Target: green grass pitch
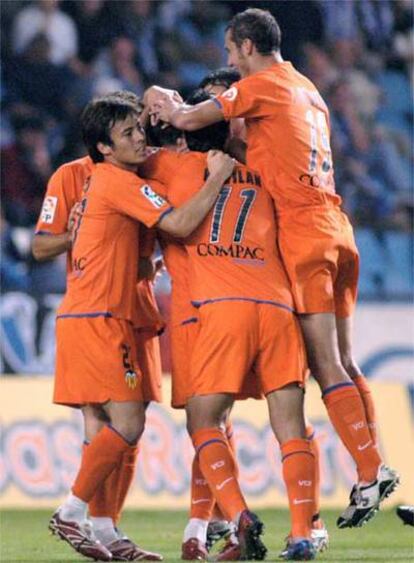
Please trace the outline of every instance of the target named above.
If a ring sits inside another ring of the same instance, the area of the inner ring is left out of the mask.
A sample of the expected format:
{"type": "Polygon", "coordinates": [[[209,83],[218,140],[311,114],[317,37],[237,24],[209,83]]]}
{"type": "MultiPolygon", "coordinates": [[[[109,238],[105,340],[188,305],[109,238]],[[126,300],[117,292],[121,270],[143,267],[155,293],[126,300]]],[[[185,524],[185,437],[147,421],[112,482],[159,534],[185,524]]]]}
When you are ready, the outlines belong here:
{"type": "MultiPolygon", "coordinates": [[[[414,528],[403,525],[393,510],[379,512],[375,519],[362,528],[353,530],[339,530],[334,526],[338,511],[325,511],[323,515],[330,531],[331,545],[329,550],[316,558],[321,561],[354,563],[361,562],[392,562],[408,563],[414,561],[414,528]]],[[[47,525],[52,512],[43,510],[31,511],[3,510],[0,515],[0,562],[5,563],[14,561],[25,562],[45,562],[88,561],[77,554],[65,543],[57,540],[48,534],[47,525]]],[[[186,513],[182,511],[166,511],[126,511],[121,524],[122,530],[145,548],[157,551],[163,554],[166,562],[179,562],[182,533],[186,520],[186,513]]],[[[284,543],[283,538],[287,531],[289,519],[287,511],[281,510],[259,510],[258,513],[264,521],[266,528],[264,539],[269,550],[267,561],[277,561],[279,552],[284,543]]]]}

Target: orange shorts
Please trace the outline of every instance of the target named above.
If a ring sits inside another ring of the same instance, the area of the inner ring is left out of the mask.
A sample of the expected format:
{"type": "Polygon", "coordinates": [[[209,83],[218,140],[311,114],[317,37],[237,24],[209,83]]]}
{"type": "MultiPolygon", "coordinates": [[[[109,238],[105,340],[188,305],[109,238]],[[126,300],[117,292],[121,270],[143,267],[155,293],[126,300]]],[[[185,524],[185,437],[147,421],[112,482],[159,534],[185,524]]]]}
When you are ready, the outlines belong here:
{"type": "Polygon", "coordinates": [[[112,318],[99,317],[95,318],[82,317],[58,318],[56,324],[56,370],[53,402],[60,404],[78,406],[91,403],[104,403],[110,400],[119,401],[143,401],[142,376],[136,360],[135,342],[132,326],[128,321],[112,318]]]}
{"type": "Polygon", "coordinates": [[[172,387],[171,404],[173,408],[184,408],[187,402],[189,396],[190,374],[190,359],[192,350],[198,333],[199,323],[195,320],[179,324],[175,324],[170,327],[170,342],[171,364],[171,373],[172,387]]]}
{"type": "Polygon", "coordinates": [[[135,341],[138,365],[142,373],[142,384],[143,398],[144,402],[156,401],[157,402],[162,402],[162,373],[160,349],[159,337],[154,332],[154,330],[138,329],[134,329],[135,341]]]}
{"type": "Polygon", "coordinates": [[[222,301],[202,306],[199,310],[200,330],[194,345],[190,366],[192,395],[201,395],[219,393],[239,394],[242,390],[247,375],[253,369],[264,395],[292,383],[303,385],[305,379],[306,365],[304,347],[299,324],[293,313],[280,307],[268,304],[244,301],[226,302],[222,301]]]}
{"type": "MultiPolygon", "coordinates": [[[[171,404],[173,408],[184,408],[187,402],[188,398],[194,394],[191,388],[191,377],[190,373],[191,365],[191,351],[193,350],[199,331],[199,323],[195,320],[184,324],[175,325],[170,328],[170,336],[171,358],[172,369],[171,373],[172,383],[172,395],[171,404]]],[[[249,398],[262,399],[263,397],[260,380],[252,369],[244,380],[241,392],[235,395],[235,400],[244,400],[249,398]]]]}
{"type": "Polygon", "coordinates": [[[280,214],[278,221],[279,228],[278,239],[279,248],[290,282],[297,313],[333,313],[342,318],[352,315],[356,304],[359,269],[359,256],[353,234],[353,230],[346,215],[335,205],[322,205],[317,207],[303,208],[280,214]]]}

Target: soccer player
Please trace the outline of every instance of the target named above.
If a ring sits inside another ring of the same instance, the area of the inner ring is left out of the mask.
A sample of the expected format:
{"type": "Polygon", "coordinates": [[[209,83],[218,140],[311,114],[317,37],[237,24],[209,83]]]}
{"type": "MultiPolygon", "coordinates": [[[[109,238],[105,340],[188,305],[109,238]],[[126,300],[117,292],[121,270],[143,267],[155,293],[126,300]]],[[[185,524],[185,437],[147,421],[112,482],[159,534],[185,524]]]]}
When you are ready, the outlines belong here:
{"type": "MultiPolygon", "coordinates": [[[[319,446],[313,426],[306,419],[306,433],[311,445],[312,451],[315,457],[315,503],[314,514],[312,520],[312,540],[318,552],[321,552],[327,549],[329,545],[329,535],[324,523],[320,516],[320,457],[319,446]]],[[[213,71],[202,80],[198,86],[213,96],[221,95],[235,83],[241,79],[240,72],[234,67],[226,67],[213,71]]],[[[246,131],[244,119],[240,118],[233,118],[229,120],[230,126],[230,142],[227,142],[228,152],[233,152],[236,146],[236,154],[232,156],[238,156],[243,145],[238,141],[246,138],[246,131]]],[[[212,522],[210,528],[214,529],[214,522],[212,522]]]]}
{"type": "Polygon", "coordinates": [[[96,434],[83,452],[81,465],[70,495],[52,517],[49,528],[83,555],[102,560],[112,560],[112,553],[92,536],[86,517],[87,506],[108,476],[127,454],[135,448],[144,428],[145,414],[141,374],[136,359],[132,324],[139,252],[138,245],[138,220],[150,227],[155,225],[175,236],[187,236],[200,222],[213,204],[223,183],[233,170],[234,160],[221,153],[209,154],[208,165],[211,174],[198,194],[182,207],[174,209],[145,182],[136,175],[137,165],[146,158],[145,137],[138,120],[139,115],[135,106],[127,101],[108,97],[91,101],[82,114],[83,137],[90,156],[95,164],[81,203],[82,212],[74,230],[72,250],[72,269],[68,279],[68,289],[57,315],[57,354],[54,402],[71,406],[92,405],[108,423],[96,434]]]}
{"type": "MultiPolygon", "coordinates": [[[[32,244],[32,249],[35,259],[42,261],[51,259],[65,252],[68,253],[67,266],[69,274],[71,270],[71,246],[70,233],[77,209],[77,204],[81,201],[83,188],[89,180],[94,164],[90,157],[86,156],[63,165],[54,173],[49,181],[43,205],[32,244]]],[[[97,491],[88,506],[91,522],[97,539],[107,547],[114,558],[121,556],[130,560],[162,560],[161,556],[144,550],[135,544],[117,528],[125,498],[134,476],[137,457],[137,448],[132,448],[97,491]]],[[[160,386],[161,373],[158,337],[154,336],[160,329],[162,321],[156,305],[151,281],[144,279],[136,285],[138,302],[135,308],[134,330],[138,364],[142,373],[144,402],[161,401],[160,386]]],[[[84,417],[85,437],[85,448],[106,422],[92,405],[85,405],[80,408],[84,417]]],[[[115,92],[112,96],[130,101],[138,107],[138,97],[130,91],[115,92]]],[[[139,271],[151,268],[148,264],[151,248],[140,259],[139,271]]]]}
{"type": "Polygon", "coordinates": [[[229,64],[238,68],[244,78],[214,100],[191,107],[183,105],[169,91],[153,89],[146,96],[159,118],[181,129],[194,130],[224,119],[244,116],[247,129],[247,164],[260,171],[273,198],[278,217],[278,243],[291,285],[305,340],[311,372],[319,384],[332,424],[357,465],[358,481],[350,494],[350,504],[337,521],[339,528],[360,526],[374,515],[383,499],[393,491],[399,482],[397,473],[385,465],[377,449],[374,405],[368,385],[354,359],[351,344],[352,320],[357,295],[358,255],[350,223],[340,207],[341,199],[335,192],[330,143],[329,115],[328,108],[314,85],[288,62],[284,61],[280,53],[281,33],[277,22],[269,12],[257,9],[248,9],[233,17],[227,28],[225,42],[229,64]]]}
{"type": "MultiPolygon", "coordinates": [[[[242,559],[263,560],[267,550],[261,541],[262,524],[255,514],[249,511],[239,486],[233,457],[221,425],[222,418],[242,389],[246,377],[253,369],[267,400],[271,425],[280,444],[283,458],[283,474],[287,489],[292,522],[291,535],[284,557],[288,559],[312,558],[316,555],[311,539],[313,507],[314,456],[306,436],[303,412],[303,387],[306,369],[305,357],[299,325],[294,315],[292,296],[276,246],[276,230],[272,200],[263,186],[261,176],[251,169],[238,164],[222,190],[215,206],[201,226],[185,243],[190,260],[190,288],[193,305],[197,308],[200,325],[192,351],[190,363],[187,408],[189,427],[202,474],[227,520],[236,523],[242,559]]],[[[202,153],[179,154],[161,150],[151,157],[145,165],[152,166],[154,177],[164,181],[170,201],[178,205],[195,193],[206,176],[206,155],[202,153]]],[[[189,148],[203,151],[224,146],[228,135],[228,125],[221,123],[186,136],[189,148]]],[[[195,103],[210,96],[200,91],[191,99],[195,103]]]]}

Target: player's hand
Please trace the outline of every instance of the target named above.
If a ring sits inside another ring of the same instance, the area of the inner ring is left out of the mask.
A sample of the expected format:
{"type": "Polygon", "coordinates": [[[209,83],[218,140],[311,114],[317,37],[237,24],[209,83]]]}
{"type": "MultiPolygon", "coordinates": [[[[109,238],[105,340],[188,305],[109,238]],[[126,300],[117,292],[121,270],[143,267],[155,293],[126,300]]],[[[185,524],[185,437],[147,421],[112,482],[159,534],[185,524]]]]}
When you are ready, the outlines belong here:
{"type": "Polygon", "coordinates": [[[167,123],[171,123],[171,118],[173,113],[181,106],[181,102],[179,102],[175,99],[171,97],[165,97],[159,99],[153,103],[150,107],[151,124],[156,125],[160,121],[167,123]]]}
{"type": "Polygon", "coordinates": [[[67,230],[70,235],[71,240],[72,238],[73,232],[76,225],[81,215],[81,204],[82,203],[78,202],[73,205],[73,206],[70,211],[68,220],[67,225],[67,230]]]}
{"type": "Polygon", "coordinates": [[[236,163],[235,159],[226,154],[221,151],[213,150],[209,150],[207,158],[207,163],[208,169],[211,175],[218,174],[222,174],[224,179],[227,179],[232,173],[236,163]]]}
{"type": "Polygon", "coordinates": [[[183,103],[183,100],[180,94],[175,90],[170,89],[162,88],[158,86],[153,86],[148,88],[144,94],[143,101],[145,106],[150,106],[160,100],[164,99],[169,98],[179,103],[183,103]]]}

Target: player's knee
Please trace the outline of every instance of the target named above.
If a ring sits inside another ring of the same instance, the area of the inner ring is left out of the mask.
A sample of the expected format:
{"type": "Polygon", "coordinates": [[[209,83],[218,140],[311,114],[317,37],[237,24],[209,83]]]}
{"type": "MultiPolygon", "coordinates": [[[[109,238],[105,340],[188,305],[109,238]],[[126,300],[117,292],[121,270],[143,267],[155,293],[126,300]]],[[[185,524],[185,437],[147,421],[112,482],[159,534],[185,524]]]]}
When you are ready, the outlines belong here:
{"type": "Polygon", "coordinates": [[[358,366],[351,355],[341,355],[341,361],[342,365],[348,374],[351,378],[362,374],[358,366]]]}
{"type": "Polygon", "coordinates": [[[122,418],[118,420],[112,420],[111,423],[112,427],[128,442],[132,444],[138,442],[145,428],[145,416],[142,412],[138,412],[125,418],[122,418]]]}

